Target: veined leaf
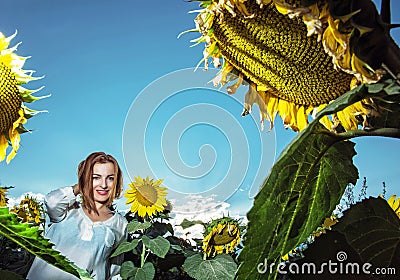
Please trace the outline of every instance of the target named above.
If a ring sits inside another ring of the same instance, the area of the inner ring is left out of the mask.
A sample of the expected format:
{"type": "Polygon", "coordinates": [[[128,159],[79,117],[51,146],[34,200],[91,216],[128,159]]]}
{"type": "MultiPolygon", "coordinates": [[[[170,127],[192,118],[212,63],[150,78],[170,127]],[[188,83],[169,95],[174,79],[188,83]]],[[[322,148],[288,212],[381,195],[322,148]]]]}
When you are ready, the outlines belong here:
{"type": "Polygon", "coordinates": [[[92,279],[86,271],[79,268],[71,262],[64,256],[63,256],[57,251],[52,248],[54,245],[41,235],[41,232],[38,227],[25,223],[20,223],[15,214],[9,213],[9,209],[6,207],[0,209],[0,234],[16,243],[29,252],[55,266],[82,279],[92,279]]]}
{"type": "Polygon", "coordinates": [[[217,255],[215,258],[208,260],[204,260],[200,254],[196,254],[191,256],[186,259],[183,265],[184,270],[188,273],[190,277],[200,280],[206,279],[209,280],[223,280],[234,279],[237,266],[231,256],[225,254],[221,255],[217,255]]]}
{"type": "MultiPolygon", "coordinates": [[[[270,174],[266,180],[262,189],[255,199],[253,208],[249,211],[248,216],[249,221],[243,250],[239,256],[242,263],[238,272],[239,279],[265,279],[266,275],[258,274],[257,265],[266,261],[278,263],[280,258],[302,242],[323,222],[324,218],[330,215],[338,203],[346,187],[350,183],[355,184],[358,177],[357,168],[352,164],[352,159],[355,154],[354,143],[347,141],[341,141],[340,137],[330,133],[320,123],[314,123],[296,137],[288,147],[284,150],[272,169],[270,174]]],[[[276,271],[267,278],[274,279],[276,275],[276,271]]]]}
{"type": "Polygon", "coordinates": [[[120,274],[123,279],[138,280],[152,280],[154,277],[155,273],[155,269],[152,263],[145,263],[142,268],[135,267],[132,261],[128,261],[123,263],[121,267],[120,274]]]}
{"type": "Polygon", "coordinates": [[[347,241],[355,250],[360,256],[364,263],[371,263],[376,267],[393,267],[397,264],[397,269],[400,270],[400,220],[387,201],[381,198],[369,198],[352,206],[342,214],[344,215],[332,229],[341,233],[345,236],[347,241]]]}
{"type": "MultiPolygon", "coordinates": [[[[257,270],[257,265],[265,262],[278,264],[281,257],[305,240],[322,222],[324,218],[330,215],[338,203],[346,187],[350,183],[354,184],[358,178],[358,172],[352,161],[355,152],[353,143],[343,139],[350,139],[358,134],[338,135],[330,132],[319,124],[319,119],[326,115],[332,114],[352,104],[365,98],[376,98],[389,103],[400,95],[399,86],[392,80],[382,81],[382,85],[362,85],[344,94],[329,104],[317,115],[315,120],[288,145],[274,165],[261,190],[255,199],[254,205],[247,215],[249,220],[248,227],[244,243],[244,248],[239,256],[241,263],[238,272],[238,279],[265,279],[266,275],[261,275],[257,270]]],[[[395,115],[390,115],[382,124],[392,124],[387,119],[396,119],[395,115]]],[[[266,277],[271,280],[276,278],[277,270],[266,277]]]]}
{"type": "Polygon", "coordinates": [[[137,239],[135,239],[130,242],[126,241],[124,241],[119,245],[115,251],[111,256],[112,257],[118,256],[119,255],[123,253],[131,251],[136,248],[139,242],[139,240],[137,239]]]}
{"type": "Polygon", "coordinates": [[[164,258],[167,253],[168,253],[170,246],[170,244],[168,240],[162,237],[158,236],[157,238],[151,239],[147,236],[145,234],[142,238],[143,244],[153,253],[159,257],[164,258]]]}

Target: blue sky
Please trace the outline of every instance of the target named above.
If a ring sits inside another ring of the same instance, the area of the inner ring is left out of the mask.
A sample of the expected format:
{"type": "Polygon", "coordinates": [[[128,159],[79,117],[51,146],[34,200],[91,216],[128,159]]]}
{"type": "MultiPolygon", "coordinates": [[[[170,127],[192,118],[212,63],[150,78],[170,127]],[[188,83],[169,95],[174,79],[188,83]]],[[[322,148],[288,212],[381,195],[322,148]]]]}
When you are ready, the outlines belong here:
{"type": "MultiPolygon", "coordinates": [[[[18,55],[33,56],[25,63],[25,69],[35,69],[37,76],[46,76],[41,80],[29,83],[28,88],[46,87],[36,94],[52,96],[30,105],[32,109],[49,111],[30,119],[26,126],[32,133],[23,135],[18,155],[10,164],[0,163],[0,183],[4,186],[16,186],[9,192],[14,197],[27,192],[46,193],[52,189],[76,183],[76,165],[91,152],[101,150],[114,155],[120,163],[125,175],[125,189],[130,181],[129,176],[145,176],[152,172],[159,178],[163,178],[181,204],[187,201],[177,193],[210,195],[215,192],[219,198],[225,196],[233,211],[246,212],[253,203],[248,193],[254,193],[257,184],[267,175],[274,156],[288,144],[295,134],[284,129],[278,119],[273,132],[259,132],[257,109],[245,118],[240,117],[244,88],[233,96],[224,95],[209,85],[198,84],[214,74],[194,73],[193,69],[202,57],[203,45],[191,48],[190,40],[196,38],[196,34],[188,34],[177,39],[178,33],[194,27],[194,14],[187,13],[198,8],[198,4],[179,0],[167,1],[134,1],[78,0],[62,1],[40,0],[2,0],[0,14],[0,31],[8,36],[18,30],[18,34],[12,43],[22,42],[18,49],[18,55]],[[172,95],[163,103],[151,103],[164,94],[172,95]],[[146,107],[138,102],[145,93],[148,98],[146,107]],[[174,85],[168,92],[164,90],[164,82],[174,85]]],[[[357,139],[355,163],[359,170],[360,178],[367,177],[370,196],[381,193],[382,180],[388,187],[388,195],[397,193],[400,181],[398,162],[400,140],[374,137],[357,139]]],[[[400,22],[399,3],[392,0],[393,22],[400,22]]],[[[399,30],[392,33],[396,41],[400,41],[399,30]]]]}

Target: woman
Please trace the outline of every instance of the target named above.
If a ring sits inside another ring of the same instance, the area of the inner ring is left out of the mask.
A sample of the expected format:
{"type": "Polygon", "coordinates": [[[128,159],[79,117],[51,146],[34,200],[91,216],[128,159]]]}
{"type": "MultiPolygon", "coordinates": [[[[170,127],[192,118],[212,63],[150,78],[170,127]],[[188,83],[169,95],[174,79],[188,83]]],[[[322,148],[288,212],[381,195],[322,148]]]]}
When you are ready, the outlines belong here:
{"type": "MultiPolygon", "coordinates": [[[[127,222],[125,218],[112,210],[112,203],[115,198],[119,198],[123,187],[123,183],[121,170],[115,158],[102,152],[94,152],[78,165],[78,183],[72,187],[66,187],[55,190],[46,195],[45,204],[51,224],[45,235],[54,244],[56,249],[81,268],[87,270],[95,279],[100,280],[110,279],[119,273],[119,266],[121,259],[109,259],[114,249],[125,239],[127,222]],[[78,203],[76,199],[79,193],[82,197],[82,202],[78,203]]],[[[79,279],[74,276],[55,267],[36,257],[27,276],[28,280],[63,279],[79,279]]]]}

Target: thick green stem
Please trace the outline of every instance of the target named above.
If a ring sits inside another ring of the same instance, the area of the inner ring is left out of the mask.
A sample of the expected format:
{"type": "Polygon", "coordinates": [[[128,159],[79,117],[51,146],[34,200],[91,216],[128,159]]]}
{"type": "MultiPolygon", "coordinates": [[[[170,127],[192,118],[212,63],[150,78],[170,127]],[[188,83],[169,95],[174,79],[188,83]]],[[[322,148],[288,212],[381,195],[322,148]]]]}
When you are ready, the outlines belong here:
{"type": "Polygon", "coordinates": [[[359,130],[352,130],[337,134],[345,139],[349,139],[362,136],[379,136],[386,137],[399,138],[400,140],[400,129],[394,128],[381,128],[377,129],[359,130]]]}

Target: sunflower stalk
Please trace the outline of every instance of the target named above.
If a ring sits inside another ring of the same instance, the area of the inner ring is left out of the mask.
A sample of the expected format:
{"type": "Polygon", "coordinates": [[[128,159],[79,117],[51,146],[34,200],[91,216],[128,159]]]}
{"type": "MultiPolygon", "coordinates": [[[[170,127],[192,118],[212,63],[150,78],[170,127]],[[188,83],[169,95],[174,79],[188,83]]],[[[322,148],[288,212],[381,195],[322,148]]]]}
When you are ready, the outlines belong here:
{"type": "Polygon", "coordinates": [[[365,136],[374,136],[389,137],[396,138],[400,139],[400,129],[394,128],[379,128],[375,129],[359,130],[354,130],[348,131],[341,133],[337,134],[345,140],[358,137],[365,136]]]}

